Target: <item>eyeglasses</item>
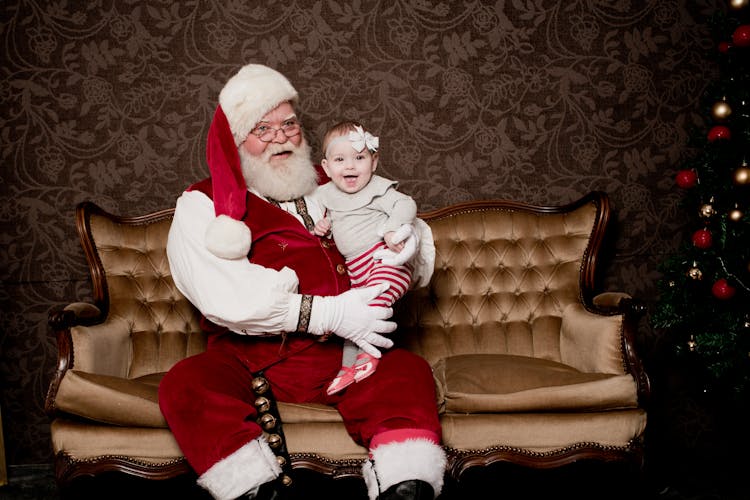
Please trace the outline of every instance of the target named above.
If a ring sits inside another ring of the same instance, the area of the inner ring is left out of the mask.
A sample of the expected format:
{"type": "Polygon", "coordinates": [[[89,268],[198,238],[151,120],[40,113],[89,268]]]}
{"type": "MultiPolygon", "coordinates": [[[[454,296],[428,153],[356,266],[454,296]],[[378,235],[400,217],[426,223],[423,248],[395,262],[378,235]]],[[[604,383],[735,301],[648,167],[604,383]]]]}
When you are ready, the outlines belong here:
{"type": "Polygon", "coordinates": [[[295,118],[291,118],[284,121],[278,129],[267,125],[259,125],[249,132],[264,142],[270,142],[274,140],[277,135],[278,131],[280,131],[288,138],[294,137],[300,133],[301,129],[300,123],[295,118]]]}

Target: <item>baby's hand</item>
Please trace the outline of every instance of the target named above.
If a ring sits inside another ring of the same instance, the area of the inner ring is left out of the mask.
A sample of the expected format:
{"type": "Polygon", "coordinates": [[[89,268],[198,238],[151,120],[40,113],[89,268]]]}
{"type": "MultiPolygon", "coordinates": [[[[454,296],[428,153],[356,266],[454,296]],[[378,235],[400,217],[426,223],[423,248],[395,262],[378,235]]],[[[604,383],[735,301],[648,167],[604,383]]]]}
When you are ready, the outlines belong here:
{"type": "Polygon", "coordinates": [[[389,231],[384,234],[384,240],[388,248],[392,251],[396,253],[400,252],[404,248],[405,244],[403,240],[397,243],[393,243],[392,241],[395,231],[389,231]]]}
{"type": "Polygon", "coordinates": [[[327,235],[330,232],[331,226],[330,220],[326,218],[321,219],[315,224],[313,232],[316,236],[323,237],[327,235]]]}

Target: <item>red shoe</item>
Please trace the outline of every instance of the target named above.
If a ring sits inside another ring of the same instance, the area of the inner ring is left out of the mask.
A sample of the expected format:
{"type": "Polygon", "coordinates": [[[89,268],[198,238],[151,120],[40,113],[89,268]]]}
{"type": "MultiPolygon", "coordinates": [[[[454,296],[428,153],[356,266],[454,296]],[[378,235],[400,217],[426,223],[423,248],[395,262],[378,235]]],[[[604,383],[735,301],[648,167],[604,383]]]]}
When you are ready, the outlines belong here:
{"type": "Polygon", "coordinates": [[[366,353],[361,353],[357,358],[354,367],[354,373],[353,377],[355,382],[358,382],[370,376],[375,370],[380,360],[366,353]]]}
{"type": "Polygon", "coordinates": [[[354,368],[345,366],[343,366],[337,375],[329,385],[326,391],[327,395],[332,395],[344,389],[355,382],[354,368]]]}

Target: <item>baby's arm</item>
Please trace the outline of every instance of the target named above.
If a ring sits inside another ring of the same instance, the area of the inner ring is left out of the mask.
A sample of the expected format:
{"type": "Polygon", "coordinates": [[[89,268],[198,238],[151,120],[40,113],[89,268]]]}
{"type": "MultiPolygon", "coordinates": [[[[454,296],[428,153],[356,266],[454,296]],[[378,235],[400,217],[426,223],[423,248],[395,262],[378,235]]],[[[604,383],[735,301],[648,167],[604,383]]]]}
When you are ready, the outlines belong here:
{"type": "Polygon", "coordinates": [[[384,241],[387,247],[392,251],[397,253],[404,249],[405,243],[403,240],[398,242],[393,242],[394,236],[397,231],[389,231],[384,234],[384,241]]]}
{"type": "Polygon", "coordinates": [[[330,220],[326,217],[325,217],[316,222],[313,232],[316,236],[322,237],[326,236],[331,230],[331,225],[330,220]]]}

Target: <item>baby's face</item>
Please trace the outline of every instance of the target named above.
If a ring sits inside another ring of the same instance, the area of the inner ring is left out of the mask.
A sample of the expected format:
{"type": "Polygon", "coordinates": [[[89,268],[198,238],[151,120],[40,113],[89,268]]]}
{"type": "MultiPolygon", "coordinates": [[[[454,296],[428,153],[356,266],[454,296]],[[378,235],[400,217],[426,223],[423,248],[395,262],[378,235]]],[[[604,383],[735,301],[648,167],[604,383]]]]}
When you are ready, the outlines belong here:
{"type": "Polygon", "coordinates": [[[358,152],[352,147],[352,143],[346,139],[331,144],[328,148],[326,158],[322,160],[322,165],[326,173],[340,190],[346,193],[351,194],[358,192],[368,184],[377,166],[377,155],[365,148],[362,152],[358,152]]]}

